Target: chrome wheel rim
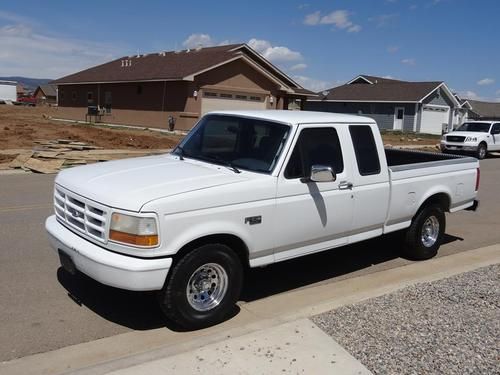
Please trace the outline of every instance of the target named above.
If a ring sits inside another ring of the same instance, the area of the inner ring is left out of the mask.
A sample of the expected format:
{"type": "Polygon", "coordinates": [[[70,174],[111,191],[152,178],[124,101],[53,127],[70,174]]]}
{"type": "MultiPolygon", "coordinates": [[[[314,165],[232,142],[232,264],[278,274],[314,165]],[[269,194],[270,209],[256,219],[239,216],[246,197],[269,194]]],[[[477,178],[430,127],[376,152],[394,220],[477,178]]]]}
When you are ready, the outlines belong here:
{"type": "Polygon", "coordinates": [[[422,244],[426,247],[432,247],[436,242],[438,238],[439,234],[439,223],[438,219],[434,216],[429,216],[426,220],[423,225],[421,233],[421,240],[422,244]]]}
{"type": "Polygon", "coordinates": [[[479,150],[479,155],[481,159],[485,157],[486,153],[486,151],[485,147],[480,147],[479,150]]]}
{"type": "Polygon", "coordinates": [[[219,305],[223,299],[228,289],[228,276],[224,268],[218,264],[214,263],[208,263],[201,266],[193,273],[189,279],[186,290],[186,294],[188,302],[196,311],[207,311],[212,309],[219,305]]]}

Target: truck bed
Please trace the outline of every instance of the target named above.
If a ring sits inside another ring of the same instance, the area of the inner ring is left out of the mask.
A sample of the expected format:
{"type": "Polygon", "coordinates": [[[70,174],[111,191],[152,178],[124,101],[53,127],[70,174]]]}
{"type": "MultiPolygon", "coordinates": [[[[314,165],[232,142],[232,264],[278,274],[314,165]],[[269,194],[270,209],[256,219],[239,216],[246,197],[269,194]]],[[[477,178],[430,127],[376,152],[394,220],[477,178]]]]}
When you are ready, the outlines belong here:
{"type": "Polygon", "coordinates": [[[475,158],[455,155],[411,150],[406,150],[390,148],[386,148],[385,151],[387,162],[390,169],[394,171],[412,169],[433,167],[443,165],[449,165],[467,163],[475,161],[475,158]]]}

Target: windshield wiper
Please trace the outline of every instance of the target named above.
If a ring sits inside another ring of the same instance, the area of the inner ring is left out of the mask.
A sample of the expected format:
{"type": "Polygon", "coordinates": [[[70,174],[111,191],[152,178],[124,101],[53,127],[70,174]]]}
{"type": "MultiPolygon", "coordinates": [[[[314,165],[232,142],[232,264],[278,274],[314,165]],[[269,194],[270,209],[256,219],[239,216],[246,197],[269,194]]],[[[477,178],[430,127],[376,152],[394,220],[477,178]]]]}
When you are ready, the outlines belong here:
{"type": "Polygon", "coordinates": [[[242,172],[230,161],[226,160],[225,160],[217,156],[213,156],[207,157],[205,156],[204,158],[208,160],[211,160],[223,165],[234,171],[234,172],[238,174],[242,172]]]}

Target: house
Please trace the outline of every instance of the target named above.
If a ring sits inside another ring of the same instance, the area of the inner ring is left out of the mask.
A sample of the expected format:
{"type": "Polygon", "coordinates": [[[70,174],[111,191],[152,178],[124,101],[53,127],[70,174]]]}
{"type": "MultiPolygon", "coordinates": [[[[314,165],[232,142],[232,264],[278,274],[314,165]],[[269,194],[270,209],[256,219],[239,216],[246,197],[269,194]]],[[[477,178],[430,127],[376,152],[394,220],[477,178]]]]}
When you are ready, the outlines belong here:
{"type": "Polygon", "coordinates": [[[58,86],[58,117],[83,121],[90,107],[102,109],[98,112],[104,113],[101,121],[108,123],[137,125],[150,127],[167,128],[169,115],[176,120],[176,129],[190,129],[203,113],[215,110],[244,109],[285,109],[298,106],[302,108],[307,97],[315,94],[302,87],[246,44],[234,44],[221,46],[155,53],[124,57],[56,80],[50,83],[58,86]]]}
{"type": "Polygon", "coordinates": [[[38,105],[43,104],[53,105],[57,103],[57,91],[56,86],[48,84],[44,84],[46,85],[41,85],[37,87],[34,93],[34,96],[38,105]]]}
{"type": "Polygon", "coordinates": [[[480,120],[500,120],[500,102],[486,102],[468,99],[466,101],[469,107],[468,116],[469,119],[480,120]]]}
{"type": "Polygon", "coordinates": [[[456,119],[454,108],[461,106],[444,82],[435,81],[431,82],[412,82],[365,75],[360,75],[343,85],[318,93],[319,97],[308,100],[305,104],[305,109],[315,111],[336,112],[358,114],[371,117],[377,121],[378,126],[382,129],[406,131],[435,134],[441,134],[451,129],[456,119]]]}
{"type": "Polygon", "coordinates": [[[8,81],[0,80],[0,101],[4,102],[6,101],[10,101],[15,102],[17,99],[17,82],[13,81],[8,81]]]}

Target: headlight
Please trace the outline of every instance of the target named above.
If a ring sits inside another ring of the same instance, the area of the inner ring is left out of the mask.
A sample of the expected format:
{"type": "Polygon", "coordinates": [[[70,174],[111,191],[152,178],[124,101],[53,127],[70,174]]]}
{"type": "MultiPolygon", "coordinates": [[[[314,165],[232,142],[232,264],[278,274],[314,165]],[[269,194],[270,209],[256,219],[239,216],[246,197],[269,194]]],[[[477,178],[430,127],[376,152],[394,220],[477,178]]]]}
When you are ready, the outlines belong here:
{"type": "Polygon", "coordinates": [[[109,237],[110,240],[118,242],[137,246],[152,247],[158,245],[158,232],[156,219],[152,217],[139,217],[117,213],[112,213],[109,237]]]}
{"type": "Polygon", "coordinates": [[[477,137],[468,137],[470,136],[466,137],[465,142],[475,142],[477,141],[477,137]]]}

